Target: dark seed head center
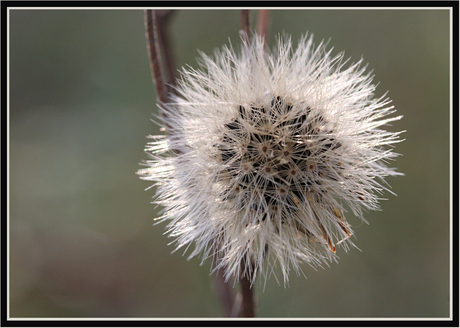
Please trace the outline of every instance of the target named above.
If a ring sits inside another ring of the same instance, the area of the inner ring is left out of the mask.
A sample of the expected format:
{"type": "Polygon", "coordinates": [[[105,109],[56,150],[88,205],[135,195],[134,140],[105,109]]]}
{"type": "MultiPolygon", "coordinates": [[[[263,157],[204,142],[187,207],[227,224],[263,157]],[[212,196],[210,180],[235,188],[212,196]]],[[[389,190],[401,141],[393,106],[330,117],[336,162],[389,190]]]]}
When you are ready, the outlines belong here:
{"type": "Polygon", "coordinates": [[[324,178],[330,176],[328,169],[332,164],[326,165],[327,153],[343,146],[334,136],[334,131],[325,128],[328,122],[320,113],[307,106],[301,111],[302,104],[285,103],[283,97],[274,97],[270,105],[266,106],[239,106],[237,117],[225,125],[226,130],[218,147],[221,153],[222,161],[226,166],[226,171],[230,174],[230,178],[237,182],[236,187],[229,187],[233,194],[234,198],[238,197],[242,204],[248,204],[252,201],[251,205],[253,209],[278,208],[283,205],[283,211],[294,212],[298,210],[296,205],[313,184],[320,185],[324,178]],[[253,203],[254,198],[251,193],[259,195],[260,202],[253,203]],[[244,128],[251,125],[250,131],[244,128]]]}

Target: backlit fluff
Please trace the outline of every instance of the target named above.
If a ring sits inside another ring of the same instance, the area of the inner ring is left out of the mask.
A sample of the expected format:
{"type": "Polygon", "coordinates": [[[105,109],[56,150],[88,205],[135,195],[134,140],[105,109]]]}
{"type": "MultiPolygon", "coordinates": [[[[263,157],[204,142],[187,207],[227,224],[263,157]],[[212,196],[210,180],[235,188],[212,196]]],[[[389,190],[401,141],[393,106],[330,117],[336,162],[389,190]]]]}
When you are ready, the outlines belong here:
{"type": "Polygon", "coordinates": [[[142,179],[154,181],[157,188],[155,202],[166,210],[159,220],[168,222],[167,233],[176,240],[177,248],[195,246],[189,257],[200,255],[205,258],[222,258],[213,266],[225,268],[226,278],[243,273],[253,280],[260,274],[269,276],[278,264],[286,283],[291,269],[299,274],[301,261],[314,266],[336,260],[336,247],[350,248],[353,231],[345,217],[347,211],[363,220],[363,210],[378,210],[379,197],[386,188],[385,177],[400,174],[386,166],[387,161],[397,156],[388,145],[399,141],[399,133],[383,131],[382,126],[401,117],[388,117],[395,112],[387,97],[373,98],[374,88],[372,77],[359,62],[347,66],[342,53],[333,58],[323,43],[315,47],[311,37],[303,36],[295,50],[289,37],[280,38],[276,47],[271,51],[265,50],[262,38],[254,36],[249,44],[244,43],[239,53],[229,46],[216,51],[212,57],[201,54],[200,69],[183,68],[176,96],[169,103],[160,104],[168,136],[153,136],[146,149],[152,159],[146,162],[148,168],[138,171],[142,179]]]}

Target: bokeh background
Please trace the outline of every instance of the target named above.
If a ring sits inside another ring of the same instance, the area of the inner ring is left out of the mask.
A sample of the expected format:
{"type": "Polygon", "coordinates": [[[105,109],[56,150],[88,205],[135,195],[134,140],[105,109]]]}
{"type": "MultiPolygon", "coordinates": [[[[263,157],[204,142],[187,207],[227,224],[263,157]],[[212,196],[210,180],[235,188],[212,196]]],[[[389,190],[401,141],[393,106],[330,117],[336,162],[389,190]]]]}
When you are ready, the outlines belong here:
{"type": "MultiPolygon", "coordinates": [[[[186,260],[181,251],[171,254],[173,249],[164,233],[164,225],[152,226],[158,211],[150,203],[154,190],[144,191],[150,185],[136,176],[140,161],[147,158],[143,151],[147,135],[160,133],[150,120],[156,109],[144,34],[143,12],[139,10],[11,10],[9,14],[10,40],[10,213],[9,221],[10,265],[10,317],[220,317],[222,313],[216,296],[208,262],[201,266],[199,259],[186,260]]],[[[262,317],[389,317],[448,317],[449,308],[449,12],[445,10],[313,10],[271,10],[270,43],[278,33],[287,32],[296,40],[308,30],[314,33],[316,43],[329,39],[335,54],[342,50],[355,62],[362,57],[374,71],[378,97],[389,89],[389,95],[403,119],[389,127],[392,131],[407,130],[395,151],[404,154],[393,163],[406,176],[388,179],[397,197],[387,193],[381,211],[366,214],[369,225],[350,219],[356,233],[355,243],[361,250],[339,251],[340,262],[316,271],[305,264],[303,268],[307,278],[293,274],[287,288],[272,278],[265,285],[260,280],[256,287],[259,302],[258,315],[262,317]]],[[[179,10],[172,18],[171,35],[178,67],[188,64],[196,68],[197,48],[207,53],[231,40],[235,46],[239,41],[240,18],[238,10],[179,10]]]]}

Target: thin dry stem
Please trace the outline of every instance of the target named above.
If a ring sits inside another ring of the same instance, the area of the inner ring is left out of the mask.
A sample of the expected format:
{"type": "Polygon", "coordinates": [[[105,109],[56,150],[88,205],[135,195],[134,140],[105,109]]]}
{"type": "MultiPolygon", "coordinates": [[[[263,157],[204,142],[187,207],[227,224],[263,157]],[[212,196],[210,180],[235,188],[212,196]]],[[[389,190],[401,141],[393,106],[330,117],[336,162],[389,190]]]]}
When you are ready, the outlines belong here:
{"type": "Polygon", "coordinates": [[[253,274],[252,265],[250,265],[245,269],[246,265],[243,259],[242,264],[242,270],[239,281],[240,283],[242,299],[240,317],[255,317],[255,307],[256,309],[254,290],[251,280],[253,274]]]}
{"type": "Polygon", "coordinates": [[[249,10],[242,10],[240,11],[241,15],[241,20],[242,28],[245,34],[246,42],[248,42],[249,44],[250,38],[250,19],[249,10]]]}
{"type": "MultiPolygon", "coordinates": [[[[253,274],[252,265],[246,266],[245,259],[243,259],[241,263],[242,270],[240,274],[239,281],[241,289],[240,291],[241,299],[241,306],[240,317],[255,317],[255,305],[254,290],[252,287],[251,279],[253,274]]],[[[242,26],[244,33],[245,42],[250,43],[250,19],[249,10],[241,10],[241,20],[242,26]]]]}
{"type": "Polygon", "coordinates": [[[157,92],[158,98],[161,103],[166,103],[168,98],[165,83],[163,71],[161,65],[161,58],[159,46],[158,33],[158,27],[157,22],[156,15],[154,10],[145,10],[145,16],[146,34],[148,46],[148,50],[150,59],[150,64],[153,78],[157,92]]]}
{"type": "Polygon", "coordinates": [[[257,29],[257,33],[264,38],[264,42],[266,48],[267,47],[268,37],[269,16],[270,11],[268,10],[259,10],[258,12],[257,29]]]}

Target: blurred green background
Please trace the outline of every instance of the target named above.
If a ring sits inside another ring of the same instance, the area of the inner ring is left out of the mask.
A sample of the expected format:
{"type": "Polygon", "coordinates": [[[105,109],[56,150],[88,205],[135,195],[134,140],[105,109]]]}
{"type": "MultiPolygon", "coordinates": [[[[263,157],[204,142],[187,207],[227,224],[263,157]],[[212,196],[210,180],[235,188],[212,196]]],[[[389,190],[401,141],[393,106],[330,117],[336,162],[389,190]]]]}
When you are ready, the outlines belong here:
{"type": "MultiPolygon", "coordinates": [[[[143,12],[139,10],[11,10],[10,17],[10,317],[220,317],[222,313],[214,290],[209,261],[201,267],[199,259],[186,260],[180,251],[173,254],[162,225],[152,226],[157,211],[150,203],[154,190],[144,191],[150,185],[135,174],[146,155],[143,151],[147,135],[160,133],[150,119],[155,111],[155,93],[151,78],[144,34],[143,12]]],[[[260,280],[256,286],[259,304],[258,315],[263,317],[447,317],[449,313],[449,12],[445,10],[272,10],[269,41],[273,44],[276,33],[288,32],[296,40],[307,31],[314,33],[316,43],[330,38],[335,54],[342,50],[354,61],[364,58],[380,83],[376,95],[381,96],[386,90],[403,119],[388,127],[393,131],[407,130],[404,142],[396,145],[396,152],[404,154],[392,164],[407,176],[387,179],[397,197],[387,193],[381,211],[366,214],[369,225],[353,220],[357,246],[362,250],[338,251],[340,262],[316,271],[305,264],[303,268],[307,277],[292,275],[286,289],[272,278],[264,285],[260,280]]],[[[179,10],[172,18],[172,39],[178,67],[188,64],[196,67],[197,48],[207,53],[231,40],[235,46],[239,41],[240,18],[238,10],[179,10]]],[[[251,10],[253,22],[257,13],[251,10]]]]}

